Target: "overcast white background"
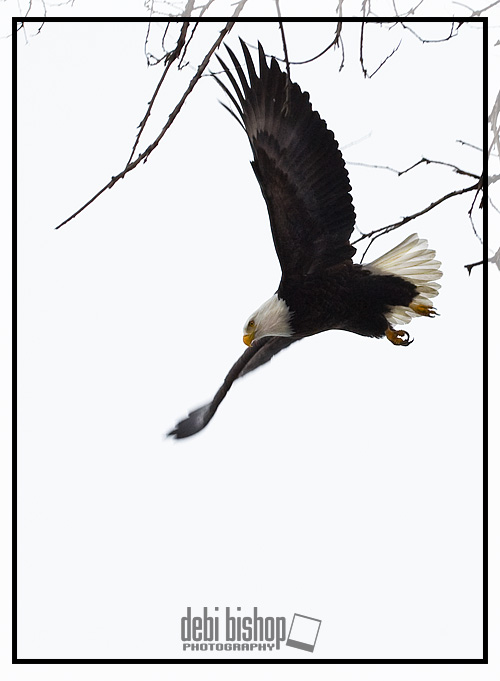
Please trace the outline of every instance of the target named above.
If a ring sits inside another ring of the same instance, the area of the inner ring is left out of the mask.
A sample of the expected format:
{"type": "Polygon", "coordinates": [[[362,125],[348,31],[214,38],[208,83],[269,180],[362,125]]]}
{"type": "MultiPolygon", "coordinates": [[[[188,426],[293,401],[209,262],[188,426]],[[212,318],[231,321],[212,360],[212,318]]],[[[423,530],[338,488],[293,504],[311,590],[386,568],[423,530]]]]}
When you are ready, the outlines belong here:
{"type": "MultiPolygon", "coordinates": [[[[259,608],[259,615],[292,617],[295,611],[323,620],[315,656],[327,658],[464,658],[481,656],[481,396],[482,306],[480,269],[468,277],[462,265],[481,259],[481,247],[466,216],[473,194],[455,199],[377,244],[372,259],[416,229],[437,250],[445,274],[437,301],[440,318],[414,321],[408,328],[416,343],[406,349],[336,331],[303,341],[233,387],[210,426],[190,441],[165,441],[161,435],[187,412],[210,398],[243,348],[240,327],[249,314],[276,289],[280,277],[264,203],[249,164],[250,150],[243,132],[216,101],[224,96],[210,77],[202,80],[165,139],[149,160],[81,215],[57,232],[52,229],[122,168],[160,71],[146,68],[143,53],[145,24],[47,24],[37,38],[19,36],[19,278],[20,428],[19,435],[20,657],[180,658],[179,625],[188,605],[200,615],[203,607],[259,608]]],[[[424,155],[480,172],[480,153],[456,143],[457,138],[481,145],[481,33],[478,26],[464,27],[450,43],[423,45],[406,33],[399,51],[370,82],[362,79],[358,58],[359,26],[344,26],[345,67],[339,74],[339,53],[291,70],[338,138],[346,160],[405,168],[424,155]]],[[[381,226],[421,208],[462,182],[447,169],[421,168],[401,179],[386,171],[348,165],[360,230],[381,226]]],[[[297,23],[286,27],[291,60],[308,59],[331,40],[333,26],[297,23]]],[[[172,77],[158,103],[148,143],[154,138],[194,72],[188,68],[172,77]]],[[[402,36],[371,25],[365,36],[366,62],[372,71],[402,36]]],[[[238,34],[253,45],[260,38],[268,52],[281,54],[277,25],[239,24],[228,39],[234,47],[238,34]]],[[[200,26],[192,55],[194,65],[223,25],[200,26]]],[[[284,647],[267,659],[311,659],[310,654],[284,647]]],[[[428,37],[446,34],[447,25],[422,27],[428,37]]]]}

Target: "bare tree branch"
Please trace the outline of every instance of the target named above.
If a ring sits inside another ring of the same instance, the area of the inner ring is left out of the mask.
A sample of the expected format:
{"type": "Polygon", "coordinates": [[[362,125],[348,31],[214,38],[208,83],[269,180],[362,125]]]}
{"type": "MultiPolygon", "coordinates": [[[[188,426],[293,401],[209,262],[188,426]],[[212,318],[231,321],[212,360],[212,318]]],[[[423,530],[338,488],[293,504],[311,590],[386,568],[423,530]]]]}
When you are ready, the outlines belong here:
{"type": "Polygon", "coordinates": [[[471,177],[479,180],[481,176],[462,169],[453,164],[441,161],[433,160],[424,157],[412,166],[398,173],[400,176],[410,171],[414,168],[423,163],[428,165],[430,164],[441,165],[452,168],[455,173],[471,177]]]}
{"type": "Polygon", "coordinates": [[[356,240],[352,241],[353,246],[365,239],[370,239],[370,242],[364,252],[360,262],[362,262],[367,252],[376,239],[401,227],[411,221],[427,213],[435,208],[442,203],[456,196],[472,191],[478,191],[482,186],[482,179],[472,186],[453,191],[441,197],[427,206],[427,207],[410,215],[405,217],[399,221],[383,227],[373,230],[369,233],[363,234],[356,240]]]}
{"type": "Polygon", "coordinates": [[[399,177],[409,172],[424,163],[427,164],[432,164],[441,165],[452,168],[455,173],[474,178],[479,180],[481,176],[462,169],[453,164],[448,163],[446,162],[433,160],[422,157],[422,159],[405,169],[400,171],[389,166],[380,165],[349,161],[348,163],[351,165],[387,170],[396,173],[399,177]]]}
{"type": "Polygon", "coordinates": [[[483,151],[482,148],[467,142],[462,140],[457,139],[456,142],[461,144],[465,146],[468,146],[472,148],[482,152],[483,151]]]}
{"type": "MultiPolygon", "coordinates": [[[[401,45],[402,39],[401,39],[396,47],[392,51],[379,65],[373,72],[369,74],[365,66],[364,61],[363,47],[364,43],[364,29],[366,22],[362,21],[361,25],[360,42],[360,57],[359,55],[362,71],[364,77],[369,79],[373,77],[386,63],[397,51],[401,45]]],[[[364,3],[363,2],[363,12],[364,10],[364,3]]]]}
{"type": "MultiPolygon", "coordinates": [[[[475,204],[479,194],[483,189],[483,177],[482,175],[479,181],[477,190],[470,208],[468,214],[474,234],[477,237],[481,244],[483,243],[482,239],[479,235],[475,227],[474,221],[472,215],[475,204]]],[[[481,199],[480,203],[479,208],[483,208],[483,200],[481,199]]]]}
{"type": "Polygon", "coordinates": [[[180,70],[189,64],[189,62],[183,63],[186,57],[186,54],[190,44],[199,25],[198,21],[194,22],[191,22],[192,26],[191,33],[185,43],[183,51],[180,56],[178,68],[180,70]]]}
{"type": "Polygon", "coordinates": [[[200,13],[199,15],[200,17],[204,15],[208,10],[215,0],[208,0],[208,1],[205,5],[200,8],[200,13]]]}
{"type": "MultiPolygon", "coordinates": [[[[364,33],[365,21],[362,21],[361,25],[360,42],[360,57],[359,55],[363,75],[366,78],[368,74],[366,69],[364,65],[363,53],[364,33]]],[[[365,13],[365,4],[363,1],[363,16],[365,16],[364,11],[365,13]]]]}
{"type": "Polygon", "coordinates": [[[500,214],[500,209],[495,205],[491,199],[491,197],[488,197],[488,201],[489,203],[496,212],[500,214]]]}
{"type": "MultiPolygon", "coordinates": [[[[145,115],[139,126],[139,130],[129,158],[127,162],[127,167],[131,162],[138,145],[140,139],[150,115],[155,101],[162,85],[166,77],[170,67],[179,56],[185,43],[185,37],[189,26],[189,22],[183,22],[183,23],[176,47],[169,55],[165,65],[164,71],[161,77],[154,93],[150,101],[145,115]]],[[[192,8],[194,4],[194,0],[188,0],[188,5],[192,8]]]]}
{"type": "Polygon", "coordinates": [[[420,0],[417,5],[409,10],[405,13],[404,14],[400,14],[396,6],[396,4],[395,0],[392,0],[393,7],[394,11],[396,17],[404,18],[405,17],[413,16],[420,5],[423,4],[424,0],[420,0]]]}
{"type": "Polygon", "coordinates": [[[372,78],[398,50],[402,42],[402,38],[398,44],[392,51],[380,64],[368,77],[368,78],[372,78]]]}
{"type": "Polygon", "coordinates": [[[477,266],[482,265],[484,264],[482,260],[471,264],[465,265],[464,266],[468,271],[469,276],[470,276],[472,269],[477,266]]]}
{"type": "MultiPolygon", "coordinates": [[[[78,210],[56,227],[58,229],[72,220],[90,205],[102,194],[108,189],[112,188],[118,180],[122,179],[140,163],[145,161],[158,145],[165,134],[172,124],[182,108],[187,98],[201,77],[207,66],[213,53],[220,45],[226,36],[234,26],[235,22],[231,20],[226,25],[219,34],[219,36],[203,59],[194,76],[191,80],[188,87],[177,104],[169,115],[167,122],[158,136],[152,144],[132,162],[128,163],[124,169],[119,173],[111,178],[111,180],[78,210]]],[[[236,18],[240,13],[247,1],[248,0],[240,0],[236,7],[231,19],[236,18]]]]}
{"type": "Polygon", "coordinates": [[[283,50],[284,54],[284,58],[286,65],[287,73],[289,81],[291,79],[290,68],[290,64],[288,56],[288,52],[285,34],[283,25],[281,12],[280,5],[280,0],[275,0],[276,7],[279,27],[282,39],[283,50]]]}
{"type": "Polygon", "coordinates": [[[488,261],[496,265],[499,270],[500,270],[500,247],[495,254],[490,258],[489,257],[488,261]]]}
{"type": "Polygon", "coordinates": [[[499,4],[500,4],[500,0],[496,0],[487,6],[479,10],[474,10],[469,6],[463,3],[459,2],[455,2],[452,4],[454,4],[465,7],[471,11],[471,15],[469,16],[473,17],[477,16],[478,17],[484,12],[499,4]]]}
{"type": "Polygon", "coordinates": [[[285,100],[283,106],[282,112],[285,116],[288,111],[290,99],[290,84],[291,82],[290,65],[286,40],[283,24],[281,17],[281,12],[280,7],[279,0],[275,0],[278,18],[278,22],[282,39],[282,41],[284,56],[288,78],[286,85],[286,93],[285,100]]]}
{"type": "Polygon", "coordinates": [[[407,30],[411,33],[419,40],[423,43],[436,43],[445,42],[456,36],[458,32],[458,30],[464,22],[456,22],[452,21],[449,35],[447,37],[438,39],[427,39],[423,38],[413,29],[403,22],[400,22],[402,27],[407,30]],[[455,28],[455,23],[457,23],[456,29],[455,28]]]}
{"type": "MultiPolygon", "coordinates": [[[[492,257],[488,258],[488,262],[489,262],[497,266],[500,271],[500,247],[492,257]]],[[[469,264],[463,266],[468,270],[469,276],[472,269],[477,266],[484,265],[484,261],[482,260],[477,262],[469,264]]]]}
{"type": "MultiPolygon", "coordinates": [[[[302,65],[310,63],[316,60],[322,56],[333,47],[340,45],[342,46],[342,43],[340,35],[341,25],[342,22],[338,22],[336,34],[334,40],[325,48],[320,52],[314,56],[305,60],[299,61],[288,60],[288,65],[302,65]]],[[[286,58],[281,58],[275,55],[266,54],[267,57],[274,57],[278,62],[286,63],[286,58]]],[[[257,46],[250,43],[246,43],[251,47],[256,50],[257,46]]],[[[343,53],[343,47],[342,50],[343,53]]]]}
{"type": "Polygon", "coordinates": [[[493,148],[496,147],[496,152],[500,157],[500,133],[499,128],[498,121],[500,114],[500,90],[497,94],[497,96],[491,112],[488,117],[488,121],[490,125],[492,134],[492,140],[488,150],[488,157],[492,152],[493,148]]]}

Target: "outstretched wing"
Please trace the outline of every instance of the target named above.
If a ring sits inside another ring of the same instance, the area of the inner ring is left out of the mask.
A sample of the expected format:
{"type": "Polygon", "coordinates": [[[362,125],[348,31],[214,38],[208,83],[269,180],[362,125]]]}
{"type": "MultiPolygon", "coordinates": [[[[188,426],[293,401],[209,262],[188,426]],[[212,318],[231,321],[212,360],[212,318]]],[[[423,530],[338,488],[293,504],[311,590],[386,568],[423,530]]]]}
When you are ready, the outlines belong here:
{"type": "Polygon", "coordinates": [[[265,337],[253,343],[241,356],[233,366],[227,375],[222,385],[215,395],[212,401],[190,413],[187,418],[179,422],[167,435],[178,439],[188,437],[202,430],[210,421],[235,380],[255,369],[268,361],[279,352],[287,347],[298,339],[282,337],[265,337]]]}
{"type": "Polygon", "coordinates": [[[234,104],[237,114],[226,107],[243,126],[248,136],[254,155],[252,165],[267,204],[275,247],[284,276],[317,273],[331,266],[351,259],[356,250],[349,242],[355,220],[348,176],[343,159],[334,135],[310,104],[308,93],[304,92],[281,71],[274,57],[268,66],[262,46],[258,45],[260,72],[258,76],[246,44],[240,39],[248,72],[248,81],[241,65],[230,48],[226,46],[240,82],[222,60],[218,58],[232,86],[234,93],[218,78],[214,76],[234,104]]]}

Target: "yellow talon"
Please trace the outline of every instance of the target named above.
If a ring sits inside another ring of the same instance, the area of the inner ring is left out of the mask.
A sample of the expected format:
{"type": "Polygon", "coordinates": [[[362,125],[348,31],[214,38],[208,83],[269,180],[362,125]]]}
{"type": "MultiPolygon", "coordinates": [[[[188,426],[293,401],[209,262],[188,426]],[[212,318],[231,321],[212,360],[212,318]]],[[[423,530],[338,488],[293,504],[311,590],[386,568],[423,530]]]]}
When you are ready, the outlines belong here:
{"type": "Polygon", "coordinates": [[[430,306],[422,305],[411,303],[409,307],[416,313],[422,316],[433,317],[438,315],[436,308],[430,306]]]}
{"type": "Polygon", "coordinates": [[[407,331],[403,330],[397,330],[390,327],[385,331],[386,337],[395,345],[407,346],[413,342],[413,338],[411,341],[409,335],[407,331]]]}

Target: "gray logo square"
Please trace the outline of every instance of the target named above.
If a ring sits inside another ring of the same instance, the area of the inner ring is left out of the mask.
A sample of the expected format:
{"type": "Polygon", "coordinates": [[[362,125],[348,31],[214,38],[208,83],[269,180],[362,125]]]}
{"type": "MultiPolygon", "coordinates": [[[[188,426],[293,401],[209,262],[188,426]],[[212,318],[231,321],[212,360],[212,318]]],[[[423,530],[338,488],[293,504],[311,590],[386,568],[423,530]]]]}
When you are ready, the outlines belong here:
{"type": "Polygon", "coordinates": [[[292,622],[286,643],[286,645],[310,652],[314,651],[315,646],[321,623],[321,620],[302,615],[295,613],[292,622]]]}

